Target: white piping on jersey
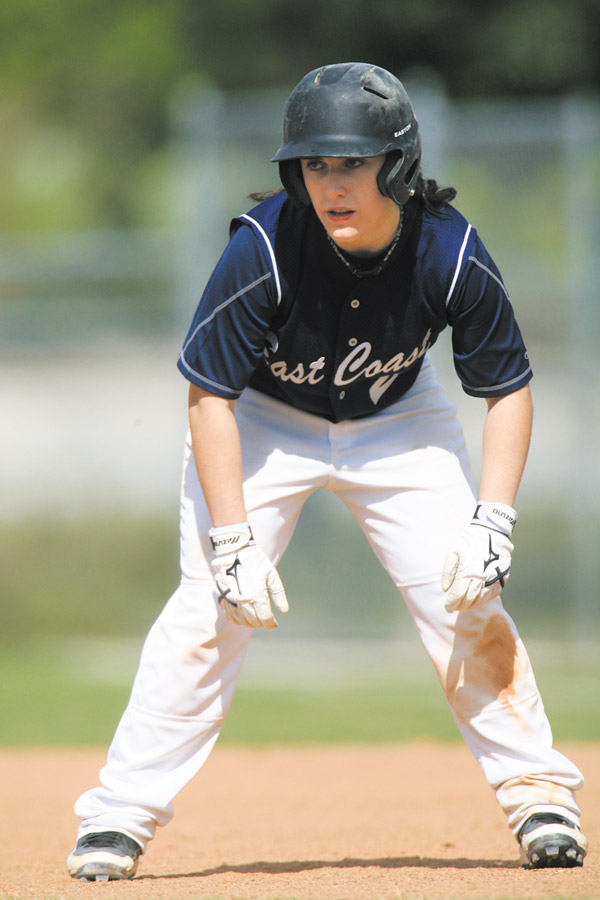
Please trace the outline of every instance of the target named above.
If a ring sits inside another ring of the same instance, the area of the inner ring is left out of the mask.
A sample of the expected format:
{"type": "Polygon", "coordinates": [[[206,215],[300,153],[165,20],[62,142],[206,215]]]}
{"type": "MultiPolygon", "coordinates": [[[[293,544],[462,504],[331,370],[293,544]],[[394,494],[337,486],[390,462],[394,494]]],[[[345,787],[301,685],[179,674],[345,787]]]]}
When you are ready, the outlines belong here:
{"type": "Polygon", "coordinates": [[[213,382],[196,372],[187,362],[184,355],[187,349],[199,331],[207,324],[214,319],[217,314],[241,296],[263,282],[267,280],[271,277],[271,272],[269,272],[247,285],[231,296],[217,307],[213,311],[208,317],[198,324],[183,347],[179,354],[179,358],[187,371],[202,379],[213,386],[220,388],[235,396],[239,396],[239,392],[217,383],[213,382]]]}
{"type": "MultiPolygon", "coordinates": [[[[469,390],[475,392],[484,393],[510,387],[519,381],[531,372],[531,365],[522,374],[506,382],[497,385],[486,387],[475,387],[463,382],[463,386],[469,390]]],[[[501,288],[509,303],[511,302],[507,289],[503,282],[490,268],[486,266],[473,256],[469,256],[468,261],[472,262],[486,272],[501,288]]],[[[464,250],[465,243],[468,234],[468,230],[461,251],[461,257],[464,250]]],[[[449,298],[454,286],[454,281],[449,296],[449,298]]]]}
{"type": "Polygon", "coordinates": [[[267,279],[271,277],[271,273],[269,272],[253,282],[241,289],[218,306],[213,311],[210,315],[196,326],[189,339],[184,346],[181,352],[184,353],[201,328],[214,319],[216,315],[232,302],[267,279]]]}
{"type": "Polygon", "coordinates": [[[463,387],[475,392],[480,392],[480,393],[498,390],[511,386],[522,379],[531,372],[531,366],[529,366],[522,374],[506,382],[496,385],[488,387],[474,387],[462,381],[463,387]]]}
{"type": "Polygon", "coordinates": [[[281,288],[277,264],[273,248],[267,235],[260,223],[247,214],[242,214],[238,218],[247,220],[256,226],[263,238],[268,248],[277,288],[277,304],[279,307],[282,297],[281,288]]]}
{"type": "Polygon", "coordinates": [[[468,259],[484,270],[490,277],[496,281],[501,288],[505,295],[508,301],[511,302],[508,292],[504,284],[500,278],[486,266],[482,263],[474,256],[470,256],[468,259]]]}
{"type": "Polygon", "coordinates": [[[469,224],[466,232],[464,238],[460,251],[457,264],[449,291],[446,300],[446,307],[449,305],[462,264],[463,256],[465,251],[468,238],[473,227],[469,224]]]}
{"type": "Polygon", "coordinates": [[[180,353],[180,359],[185,368],[196,378],[204,382],[214,388],[217,388],[230,394],[235,398],[239,397],[241,393],[240,391],[232,389],[219,383],[207,378],[194,370],[189,366],[183,357],[182,353],[180,353]]]}

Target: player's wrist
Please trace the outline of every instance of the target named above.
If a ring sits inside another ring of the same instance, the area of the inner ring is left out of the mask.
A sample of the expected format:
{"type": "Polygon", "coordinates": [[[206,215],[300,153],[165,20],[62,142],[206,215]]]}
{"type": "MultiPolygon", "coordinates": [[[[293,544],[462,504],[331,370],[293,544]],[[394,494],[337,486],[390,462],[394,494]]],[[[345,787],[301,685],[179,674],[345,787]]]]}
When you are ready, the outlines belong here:
{"type": "Polygon", "coordinates": [[[493,529],[509,537],[510,538],[518,517],[516,510],[507,504],[494,502],[485,500],[479,500],[472,518],[471,523],[493,529]]]}
{"type": "Polygon", "coordinates": [[[254,539],[251,527],[249,522],[243,522],[230,525],[219,526],[211,528],[208,533],[215,556],[220,556],[237,551],[248,545],[254,544],[254,539]]]}

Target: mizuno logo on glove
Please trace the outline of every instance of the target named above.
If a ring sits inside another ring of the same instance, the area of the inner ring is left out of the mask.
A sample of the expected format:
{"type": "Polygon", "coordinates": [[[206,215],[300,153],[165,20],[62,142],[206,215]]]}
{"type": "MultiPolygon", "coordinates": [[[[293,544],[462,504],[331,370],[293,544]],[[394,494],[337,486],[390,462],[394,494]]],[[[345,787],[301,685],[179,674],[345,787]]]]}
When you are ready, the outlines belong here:
{"type": "Polygon", "coordinates": [[[287,612],[288,604],[284,589],[275,567],[254,540],[249,523],[241,523],[236,525],[213,528],[209,533],[215,555],[211,562],[217,588],[217,597],[220,607],[227,618],[239,625],[271,629],[277,626],[271,603],[281,612],[287,612]]]}
{"type": "Polygon", "coordinates": [[[513,545],[510,539],[518,514],[509,506],[482,501],[477,506],[474,516],[447,554],[442,573],[442,589],[447,593],[446,610],[450,612],[467,609],[476,604],[488,602],[499,595],[509,577],[513,545]]]}

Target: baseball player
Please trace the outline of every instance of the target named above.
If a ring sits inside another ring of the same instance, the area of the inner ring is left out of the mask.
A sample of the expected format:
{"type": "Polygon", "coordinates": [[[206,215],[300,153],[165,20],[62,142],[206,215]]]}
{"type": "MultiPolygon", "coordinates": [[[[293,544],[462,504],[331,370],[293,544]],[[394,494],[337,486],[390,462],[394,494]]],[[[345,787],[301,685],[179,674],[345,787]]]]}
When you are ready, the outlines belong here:
{"type": "Polygon", "coordinates": [[[346,505],[405,600],[462,735],[494,792],[520,847],[524,866],[581,866],[587,847],[574,794],[584,781],[576,766],[556,750],[526,652],[499,596],[510,574],[516,495],[528,449],[532,416],[529,360],[502,277],[473,226],[450,204],[457,192],[422,176],[419,126],[402,83],[373,64],[349,63],[324,66],[307,74],[292,91],[285,109],[282,144],[275,154],[284,190],[270,194],[232,222],[230,239],[205,288],[177,363],[189,383],[190,434],[186,448],[181,505],[181,583],[148,634],[129,703],[115,734],[98,787],[83,793],[74,806],[82,824],[67,866],[72,877],[90,880],[131,878],[157,827],[170,822],[173,799],[205,763],[223,725],[254,627],[274,628],[289,604],[276,567],[289,542],[306,498],[319,487],[337,494],[346,505]],[[480,485],[473,486],[462,430],[427,353],[446,326],[451,327],[455,371],[467,395],[486,401],[480,485]]]}

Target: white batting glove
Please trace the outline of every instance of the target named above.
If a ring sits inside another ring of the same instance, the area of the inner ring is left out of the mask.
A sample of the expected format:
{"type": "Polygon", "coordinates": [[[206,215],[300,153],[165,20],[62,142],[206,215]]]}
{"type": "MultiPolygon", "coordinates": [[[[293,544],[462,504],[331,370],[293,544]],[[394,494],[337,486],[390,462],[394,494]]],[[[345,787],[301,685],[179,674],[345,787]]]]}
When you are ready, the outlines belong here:
{"type": "Polygon", "coordinates": [[[488,602],[499,595],[509,577],[513,547],[510,539],[517,516],[516,511],[508,505],[483,501],[478,503],[473,518],[446,556],[442,576],[442,588],[448,595],[445,605],[447,612],[467,609],[475,604],[488,602]]]}
{"type": "Polygon", "coordinates": [[[246,523],[213,528],[209,531],[214,553],[211,563],[218,591],[219,604],[227,617],[235,623],[253,628],[262,627],[273,630],[278,624],[273,614],[271,601],[281,613],[288,612],[289,606],[281,579],[272,563],[254,541],[250,525],[246,523]]]}

